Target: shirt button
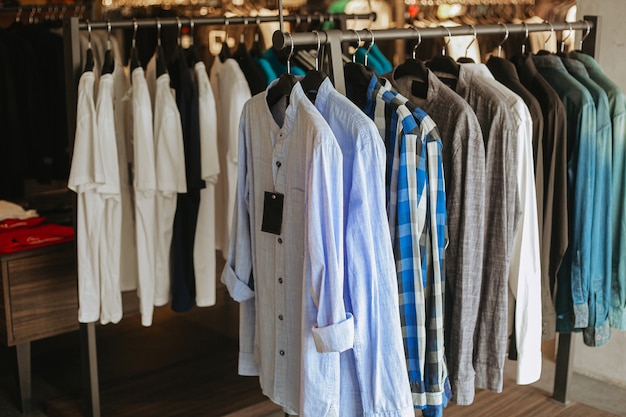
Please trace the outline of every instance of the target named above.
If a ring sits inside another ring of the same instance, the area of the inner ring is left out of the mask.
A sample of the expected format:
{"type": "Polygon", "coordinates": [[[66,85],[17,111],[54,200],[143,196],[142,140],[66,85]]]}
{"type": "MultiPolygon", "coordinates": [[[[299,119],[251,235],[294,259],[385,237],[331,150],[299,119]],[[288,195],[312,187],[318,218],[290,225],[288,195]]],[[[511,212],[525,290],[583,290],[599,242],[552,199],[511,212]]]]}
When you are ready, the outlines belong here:
{"type": "Polygon", "coordinates": [[[284,317],[283,316],[281,313],[279,316],[278,314],[278,319],[282,321],[284,317]]]}
{"type": "Polygon", "coordinates": [[[278,238],[278,240],[277,240],[279,244],[282,244],[283,240],[282,242],[282,238],[278,238]]]}
{"type": "Polygon", "coordinates": [[[278,168],[280,168],[282,164],[280,161],[276,161],[276,163],[275,163],[278,168]]]}
{"type": "Polygon", "coordinates": [[[283,356],[285,355],[285,351],[284,350],[280,350],[279,353],[282,357],[283,356]]]}
{"type": "Polygon", "coordinates": [[[279,276],[278,281],[281,285],[283,283],[283,279],[284,278],[280,277],[279,276]]]}

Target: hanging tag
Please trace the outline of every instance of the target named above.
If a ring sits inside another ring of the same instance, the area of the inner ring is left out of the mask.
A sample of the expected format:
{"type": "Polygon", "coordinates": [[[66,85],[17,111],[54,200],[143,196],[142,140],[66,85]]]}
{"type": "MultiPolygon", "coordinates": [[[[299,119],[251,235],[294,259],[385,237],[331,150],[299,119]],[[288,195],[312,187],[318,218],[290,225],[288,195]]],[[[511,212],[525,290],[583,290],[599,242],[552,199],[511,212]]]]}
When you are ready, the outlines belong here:
{"type": "Polygon", "coordinates": [[[284,195],[279,193],[269,192],[265,192],[263,215],[262,226],[261,230],[273,234],[280,235],[281,231],[283,212],[284,195]]]}

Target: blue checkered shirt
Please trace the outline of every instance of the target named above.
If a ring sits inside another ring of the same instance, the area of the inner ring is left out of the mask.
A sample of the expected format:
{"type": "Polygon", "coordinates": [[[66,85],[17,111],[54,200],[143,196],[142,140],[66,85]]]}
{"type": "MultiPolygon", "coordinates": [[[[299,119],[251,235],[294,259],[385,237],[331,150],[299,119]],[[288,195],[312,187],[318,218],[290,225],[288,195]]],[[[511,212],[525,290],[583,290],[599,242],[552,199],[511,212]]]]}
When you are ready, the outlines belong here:
{"type": "Polygon", "coordinates": [[[444,270],[443,264],[446,238],[446,204],[440,136],[435,124],[425,112],[409,103],[407,99],[390,90],[388,82],[383,86],[374,75],[367,93],[368,100],[365,111],[375,122],[387,148],[387,205],[396,261],[400,298],[401,321],[414,406],[423,409],[423,414],[429,416],[441,416],[444,408],[451,396],[445,359],[443,325],[444,270]]]}

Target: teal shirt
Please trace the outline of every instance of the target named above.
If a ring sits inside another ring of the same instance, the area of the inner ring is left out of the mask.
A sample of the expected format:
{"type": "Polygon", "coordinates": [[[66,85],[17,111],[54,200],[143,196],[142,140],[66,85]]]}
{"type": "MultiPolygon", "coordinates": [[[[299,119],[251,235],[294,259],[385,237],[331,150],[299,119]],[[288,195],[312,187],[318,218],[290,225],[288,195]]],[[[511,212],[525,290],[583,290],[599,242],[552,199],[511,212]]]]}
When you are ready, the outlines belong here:
{"type": "Polygon", "coordinates": [[[596,111],[593,99],[588,90],[568,73],[560,58],[554,55],[541,55],[532,57],[538,71],[550,84],[557,93],[564,105],[567,114],[568,192],[568,204],[569,244],[557,277],[556,311],[557,315],[557,332],[569,332],[587,327],[589,323],[589,309],[588,305],[592,250],[591,242],[594,200],[596,147],[594,141],[596,130],[596,111]]]}
{"type": "Polygon", "coordinates": [[[592,57],[576,50],[569,55],[584,64],[592,80],[602,87],[607,94],[609,103],[612,128],[612,180],[613,198],[611,212],[611,223],[613,228],[612,239],[612,282],[610,320],[611,327],[622,331],[626,330],[626,257],[622,255],[626,250],[626,119],[626,100],[623,93],[617,84],[608,78],[596,60],[592,57]]]}
{"type": "Polygon", "coordinates": [[[594,203],[593,211],[592,234],[591,278],[589,284],[589,309],[588,326],[583,331],[583,338],[586,345],[591,346],[600,346],[607,343],[610,337],[609,315],[611,299],[612,226],[610,221],[612,204],[612,132],[608,98],[606,92],[595,82],[591,79],[586,69],[582,63],[573,59],[561,58],[568,72],[588,90],[593,98],[596,108],[596,128],[595,141],[596,147],[594,203]]]}

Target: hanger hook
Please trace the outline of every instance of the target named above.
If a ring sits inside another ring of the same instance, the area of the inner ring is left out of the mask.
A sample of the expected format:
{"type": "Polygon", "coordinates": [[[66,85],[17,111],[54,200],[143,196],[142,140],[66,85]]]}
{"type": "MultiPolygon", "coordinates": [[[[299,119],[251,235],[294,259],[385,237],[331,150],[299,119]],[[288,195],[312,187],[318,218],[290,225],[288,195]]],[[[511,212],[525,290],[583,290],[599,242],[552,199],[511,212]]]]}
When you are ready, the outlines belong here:
{"type": "Polygon", "coordinates": [[[544,50],[547,50],[547,45],[549,41],[552,37],[554,33],[554,28],[551,22],[547,21],[544,21],[544,23],[547,23],[550,27],[550,32],[549,36],[545,39],[544,44],[544,50]]]}
{"type": "Polygon", "coordinates": [[[356,54],[358,50],[361,46],[361,38],[357,30],[353,29],[352,29],[355,33],[357,37],[357,44],[356,48],[353,53],[352,58],[352,62],[355,63],[356,61],[356,54]]]}
{"type": "Polygon", "coordinates": [[[473,32],[473,36],[471,41],[470,42],[466,47],[465,52],[465,57],[468,57],[468,53],[470,48],[475,42],[477,38],[477,33],[476,29],[473,25],[469,25],[473,32]]]}
{"type": "Polygon", "coordinates": [[[526,22],[522,22],[523,28],[524,26],[525,35],[524,40],[521,46],[521,50],[522,54],[525,54],[526,52],[526,44],[528,40],[529,36],[529,30],[526,22]]]}
{"type": "Polygon", "coordinates": [[[245,28],[248,24],[248,17],[246,16],[243,21],[244,26],[244,30],[242,30],[240,37],[240,44],[244,44],[245,42],[245,28]]]}
{"type": "Polygon", "coordinates": [[[364,60],[364,65],[367,66],[368,64],[368,56],[375,43],[375,39],[373,31],[368,28],[367,28],[363,30],[365,30],[370,33],[371,37],[371,40],[365,53],[364,60]]]}
{"type": "Polygon", "coordinates": [[[16,15],[15,22],[18,23],[21,21],[22,8],[20,7],[18,7],[17,13],[16,15]]]}
{"type": "Polygon", "coordinates": [[[591,26],[589,22],[585,20],[583,20],[586,26],[586,30],[584,35],[582,36],[580,41],[580,45],[579,49],[582,50],[583,44],[583,43],[589,35],[591,30],[591,26]]]}
{"type": "Polygon", "coordinates": [[[189,17],[190,33],[190,45],[192,48],[194,44],[195,30],[195,22],[192,16],[189,17]]]}
{"type": "Polygon", "coordinates": [[[86,20],[86,21],[88,33],[88,49],[91,49],[92,47],[91,38],[92,28],[89,19],[86,20]]]}
{"type": "Polygon", "coordinates": [[[422,37],[420,32],[418,28],[414,26],[410,26],[410,28],[416,31],[417,35],[417,41],[413,48],[412,53],[412,59],[415,60],[416,58],[416,52],[422,41],[422,37]]]}
{"type": "Polygon", "coordinates": [[[177,25],[177,45],[179,46],[181,45],[182,29],[182,23],[179,17],[177,15],[176,19],[177,25]]]}
{"type": "Polygon", "coordinates": [[[561,52],[562,53],[566,52],[565,51],[565,44],[567,40],[571,37],[572,29],[573,31],[571,22],[568,22],[569,29],[566,37],[562,38],[561,43],[561,48],[560,46],[561,52]]]}
{"type": "Polygon", "coordinates": [[[291,33],[287,32],[285,32],[289,38],[290,40],[290,50],[289,54],[287,58],[287,73],[291,75],[291,59],[294,53],[294,42],[291,33]]]}
{"type": "Polygon", "coordinates": [[[497,56],[500,57],[501,57],[502,45],[506,42],[509,37],[509,31],[508,26],[504,23],[501,22],[497,24],[504,26],[503,27],[505,28],[505,35],[504,37],[499,44],[497,48],[498,50],[497,56]]]}
{"type": "Polygon", "coordinates": [[[107,19],[107,49],[110,50],[111,48],[111,29],[112,31],[110,19],[107,19]]]}
{"type": "Polygon", "coordinates": [[[157,35],[157,44],[159,48],[161,45],[161,26],[160,18],[158,17],[156,17],[157,35]]]}
{"type": "Polygon", "coordinates": [[[447,40],[444,40],[445,43],[443,47],[442,46],[442,51],[441,55],[444,56],[446,55],[446,51],[449,44],[452,36],[450,30],[445,26],[441,25],[438,27],[442,28],[448,32],[448,36],[447,40]]]}
{"type": "Polygon", "coordinates": [[[225,17],[225,38],[224,36],[225,42],[228,40],[229,31],[230,19],[229,17],[225,17]]]}
{"type": "Polygon", "coordinates": [[[316,30],[311,31],[316,35],[317,41],[317,50],[315,62],[315,70],[319,72],[320,63],[321,43],[319,32],[316,30]]]}
{"type": "Polygon", "coordinates": [[[133,49],[134,48],[136,47],[136,37],[138,28],[138,24],[136,18],[134,18],[132,19],[133,23],[133,30],[132,41],[131,45],[133,49]]]}

